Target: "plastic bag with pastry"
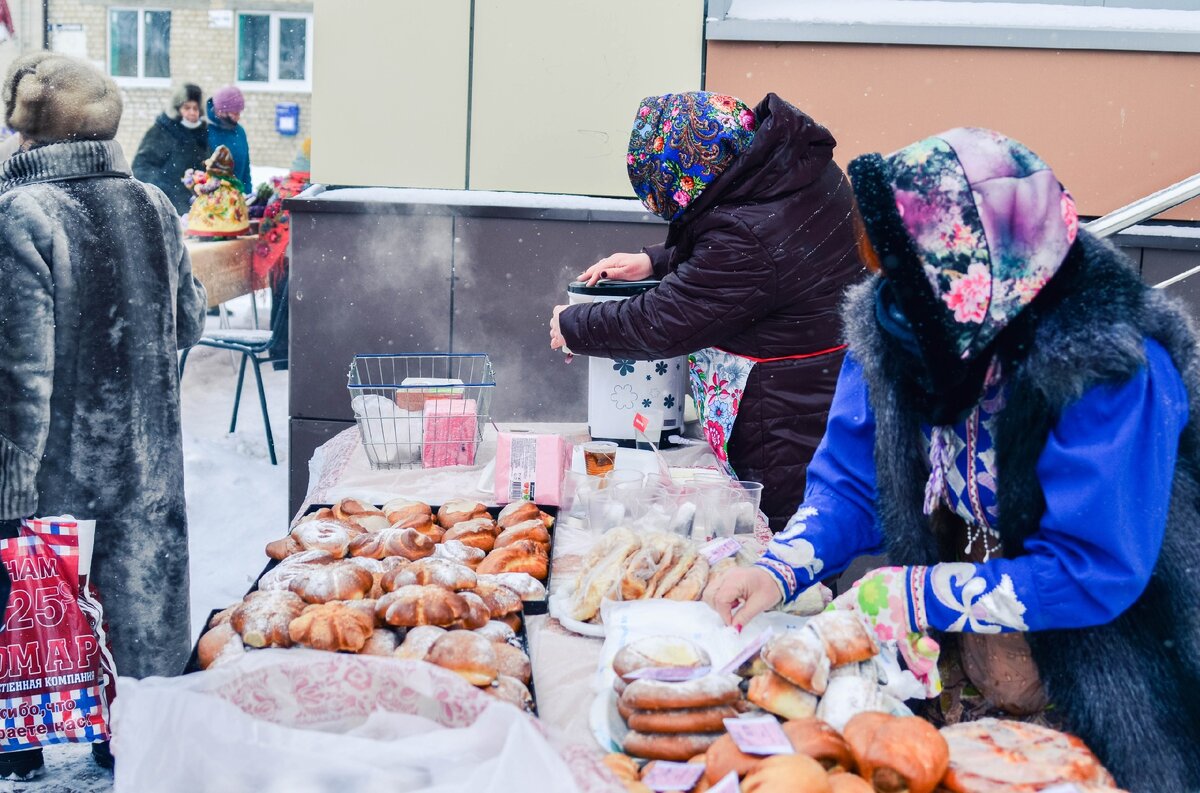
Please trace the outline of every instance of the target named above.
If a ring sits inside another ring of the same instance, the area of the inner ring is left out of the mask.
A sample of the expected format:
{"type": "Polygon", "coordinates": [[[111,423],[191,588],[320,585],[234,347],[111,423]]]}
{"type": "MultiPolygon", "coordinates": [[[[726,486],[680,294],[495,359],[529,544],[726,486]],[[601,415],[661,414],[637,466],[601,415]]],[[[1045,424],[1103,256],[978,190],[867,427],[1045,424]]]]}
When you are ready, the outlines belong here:
{"type": "Polygon", "coordinates": [[[595,556],[595,548],[585,559],[585,565],[570,604],[570,617],[580,621],[590,621],[599,614],[602,601],[607,593],[621,581],[626,560],[640,549],[641,542],[631,531],[618,528],[605,535],[597,545],[604,553],[595,556]]]}
{"type": "Polygon", "coordinates": [[[691,565],[681,579],[662,596],[667,599],[683,601],[696,601],[700,599],[708,580],[710,567],[706,559],[701,556],[697,555],[691,565]]]}
{"type": "Polygon", "coordinates": [[[676,554],[671,565],[658,580],[650,596],[659,598],[663,597],[677,585],[693,567],[700,557],[696,545],[682,538],[677,537],[674,546],[676,554]]]}

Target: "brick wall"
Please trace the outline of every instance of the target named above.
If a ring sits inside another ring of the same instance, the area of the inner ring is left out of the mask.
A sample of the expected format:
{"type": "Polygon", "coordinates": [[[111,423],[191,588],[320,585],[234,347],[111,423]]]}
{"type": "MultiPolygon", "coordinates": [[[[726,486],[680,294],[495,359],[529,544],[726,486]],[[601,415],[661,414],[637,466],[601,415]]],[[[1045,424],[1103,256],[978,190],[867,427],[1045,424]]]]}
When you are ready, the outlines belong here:
{"type": "MultiPolygon", "coordinates": [[[[157,0],[149,3],[136,0],[49,0],[49,19],[52,24],[81,24],[86,32],[88,57],[103,68],[107,68],[108,27],[108,7],[168,9],[172,12],[170,54],[173,86],[188,81],[200,85],[207,99],[215,89],[234,82],[236,63],[236,28],[209,28],[209,10],[278,11],[312,12],[311,3],[282,0],[253,0],[235,3],[230,0],[157,0]]],[[[311,93],[304,92],[259,90],[242,86],[247,105],[240,121],[247,131],[253,164],[286,168],[290,165],[300,144],[311,128],[311,93]],[[275,105],[283,102],[292,102],[300,105],[300,133],[294,136],[281,135],[275,131],[275,105]]],[[[172,93],[171,89],[122,86],[125,108],[117,138],[131,159],[143,135],[166,105],[172,93]]]]}

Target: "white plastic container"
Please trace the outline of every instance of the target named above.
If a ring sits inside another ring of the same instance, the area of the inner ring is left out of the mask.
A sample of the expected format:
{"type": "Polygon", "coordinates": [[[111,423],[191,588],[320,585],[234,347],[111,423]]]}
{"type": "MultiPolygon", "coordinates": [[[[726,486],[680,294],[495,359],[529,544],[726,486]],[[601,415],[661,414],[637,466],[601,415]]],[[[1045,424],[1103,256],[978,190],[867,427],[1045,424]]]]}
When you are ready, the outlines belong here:
{"type": "MultiPolygon", "coordinates": [[[[685,357],[651,361],[617,360],[589,356],[588,420],[591,437],[596,440],[610,440],[629,445],[637,439],[633,424],[634,415],[640,412],[650,420],[649,438],[662,446],[670,435],[679,433],[683,425],[683,412],[688,390],[688,365],[685,357]]],[[[589,288],[582,282],[573,282],[568,288],[570,304],[624,300],[658,286],[659,281],[603,281],[589,288]]]]}

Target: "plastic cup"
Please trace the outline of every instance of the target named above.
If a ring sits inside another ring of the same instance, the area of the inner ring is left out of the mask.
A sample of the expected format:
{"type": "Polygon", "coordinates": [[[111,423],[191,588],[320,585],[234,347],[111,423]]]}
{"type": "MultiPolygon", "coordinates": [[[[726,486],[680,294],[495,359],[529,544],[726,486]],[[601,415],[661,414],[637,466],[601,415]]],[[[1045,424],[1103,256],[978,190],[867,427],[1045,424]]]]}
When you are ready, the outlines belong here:
{"type": "Polygon", "coordinates": [[[624,484],[633,484],[642,485],[645,476],[639,471],[627,469],[609,471],[605,476],[603,487],[610,488],[624,484]]]}
{"type": "Polygon", "coordinates": [[[564,476],[560,509],[563,514],[582,520],[587,518],[587,499],[595,492],[603,488],[605,476],[589,476],[588,474],[575,471],[566,471],[564,476]]]}
{"type": "Polygon", "coordinates": [[[695,490],[696,518],[692,534],[693,540],[708,541],[721,537],[733,536],[734,528],[734,493],[726,481],[695,481],[692,486],[695,490]]]}
{"type": "Polygon", "coordinates": [[[588,530],[595,535],[601,535],[614,528],[627,523],[626,509],[618,494],[611,490],[605,489],[593,492],[587,499],[587,520],[588,530]]]}
{"type": "Polygon", "coordinates": [[[582,449],[586,472],[594,476],[606,474],[613,470],[615,463],[618,446],[615,442],[599,441],[593,441],[582,445],[582,449]]]}
{"type": "Polygon", "coordinates": [[[734,534],[753,533],[758,518],[761,502],[763,487],[761,483],[745,480],[739,480],[732,483],[734,534]]]}

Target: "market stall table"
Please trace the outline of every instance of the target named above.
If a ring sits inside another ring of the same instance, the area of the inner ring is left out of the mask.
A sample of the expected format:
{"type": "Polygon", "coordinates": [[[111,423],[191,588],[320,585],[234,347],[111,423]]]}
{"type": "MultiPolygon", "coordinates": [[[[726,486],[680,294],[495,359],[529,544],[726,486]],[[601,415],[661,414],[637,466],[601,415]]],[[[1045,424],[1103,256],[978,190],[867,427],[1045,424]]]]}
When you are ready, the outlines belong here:
{"type": "MultiPolygon", "coordinates": [[[[351,427],[319,447],[310,461],[310,487],[295,519],[306,513],[311,505],[329,503],[351,496],[378,503],[401,496],[436,504],[457,496],[474,497],[485,503],[493,503],[490,478],[481,482],[486,464],[495,458],[496,432],[489,426],[478,456],[479,465],[429,469],[371,470],[356,427],[351,427]]],[[[595,693],[591,688],[603,641],[570,633],[549,615],[526,616],[529,646],[537,692],[539,717],[571,741],[600,750],[589,729],[588,716],[595,693]]],[[[563,542],[562,521],[554,544],[550,583],[553,590],[578,572],[581,561],[578,543],[563,542]]],[[[665,449],[663,455],[672,467],[716,467],[716,460],[706,444],[665,449]]],[[[501,430],[517,429],[562,435],[572,442],[589,441],[585,424],[499,424],[501,430]]],[[[746,541],[762,546],[752,535],[743,535],[746,541]]]]}
{"type": "Polygon", "coordinates": [[[247,236],[224,240],[207,240],[187,239],[185,243],[191,260],[193,275],[206,287],[209,307],[214,307],[263,287],[264,283],[256,283],[253,266],[253,254],[258,241],[258,236],[247,236]]]}

